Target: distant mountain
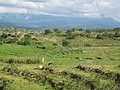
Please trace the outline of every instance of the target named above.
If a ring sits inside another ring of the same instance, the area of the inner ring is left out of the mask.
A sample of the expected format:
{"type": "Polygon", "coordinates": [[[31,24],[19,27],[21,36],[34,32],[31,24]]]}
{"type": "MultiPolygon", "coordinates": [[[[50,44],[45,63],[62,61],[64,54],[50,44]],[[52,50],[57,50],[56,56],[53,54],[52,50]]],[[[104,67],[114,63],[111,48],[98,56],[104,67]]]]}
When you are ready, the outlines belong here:
{"type": "Polygon", "coordinates": [[[0,26],[6,26],[13,27],[24,28],[39,29],[54,28],[58,27],[59,28],[83,28],[87,29],[104,28],[113,28],[120,27],[120,22],[117,22],[110,18],[93,18],[77,17],[63,17],[55,16],[43,15],[27,14],[14,14],[8,13],[10,14],[0,14],[0,26]]]}

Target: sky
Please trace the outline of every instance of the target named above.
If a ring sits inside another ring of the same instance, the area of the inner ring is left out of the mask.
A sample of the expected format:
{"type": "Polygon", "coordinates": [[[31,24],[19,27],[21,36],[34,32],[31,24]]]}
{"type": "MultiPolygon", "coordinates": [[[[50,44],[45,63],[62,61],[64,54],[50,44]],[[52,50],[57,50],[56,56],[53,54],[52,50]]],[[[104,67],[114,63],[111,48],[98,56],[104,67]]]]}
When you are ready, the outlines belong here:
{"type": "Polygon", "coordinates": [[[79,17],[96,18],[111,18],[116,21],[120,22],[120,0],[0,0],[0,13],[8,13],[31,14],[50,15],[53,16],[72,17],[79,17]]]}

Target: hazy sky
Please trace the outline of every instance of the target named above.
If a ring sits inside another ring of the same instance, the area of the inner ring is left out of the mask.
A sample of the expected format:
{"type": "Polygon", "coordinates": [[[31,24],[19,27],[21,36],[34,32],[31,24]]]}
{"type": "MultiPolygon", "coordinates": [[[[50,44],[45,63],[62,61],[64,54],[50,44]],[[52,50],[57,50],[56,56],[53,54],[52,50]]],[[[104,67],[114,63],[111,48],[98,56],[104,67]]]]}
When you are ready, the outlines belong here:
{"type": "Polygon", "coordinates": [[[73,17],[83,17],[96,18],[100,18],[105,17],[103,18],[108,18],[108,17],[120,22],[120,0],[0,0],[0,13],[18,13],[29,14],[29,13],[33,14],[37,14],[48,15],[56,16],[73,17]]]}

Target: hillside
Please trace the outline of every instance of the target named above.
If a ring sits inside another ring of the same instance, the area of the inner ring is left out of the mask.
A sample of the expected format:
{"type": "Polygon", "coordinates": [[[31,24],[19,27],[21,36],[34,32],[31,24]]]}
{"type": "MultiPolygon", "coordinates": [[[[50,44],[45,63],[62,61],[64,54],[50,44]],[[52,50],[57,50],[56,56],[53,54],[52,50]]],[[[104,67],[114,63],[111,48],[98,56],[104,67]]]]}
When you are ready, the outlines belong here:
{"type": "Polygon", "coordinates": [[[120,28],[108,29],[97,29],[89,30],[79,29],[75,29],[75,28],[67,30],[63,30],[58,28],[42,30],[31,30],[15,28],[0,27],[0,90],[56,90],[119,90],[120,86],[120,28]],[[42,61],[43,56],[45,58],[45,62],[43,64],[42,61]]]}

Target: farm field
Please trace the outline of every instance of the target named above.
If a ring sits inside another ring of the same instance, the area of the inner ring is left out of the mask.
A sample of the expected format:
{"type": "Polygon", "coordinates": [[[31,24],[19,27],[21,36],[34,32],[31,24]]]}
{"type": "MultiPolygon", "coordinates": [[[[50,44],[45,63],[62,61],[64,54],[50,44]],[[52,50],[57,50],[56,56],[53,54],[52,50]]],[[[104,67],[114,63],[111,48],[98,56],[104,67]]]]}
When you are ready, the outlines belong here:
{"type": "Polygon", "coordinates": [[[53,31],[45,30],[47,31],[22,30],[11,28],[1,27],[0,38],[1,42],[0,47],[0,90],[120,90],[120,39],[118,30],[102,30],[104,31],[97,30],[93,31],[77,30],[70,30],[64,31],[56,29],[53,31]],[[44,56],[44,63],[42,63],[42,59],[44,56]],[[38,67],[42,65],[42,68],[38,67]],[[116,35],[117,32],[117,37],[116,35]]]}

